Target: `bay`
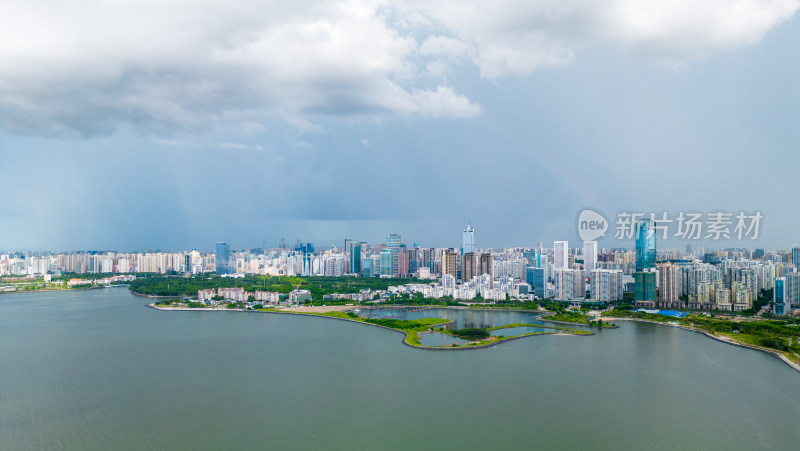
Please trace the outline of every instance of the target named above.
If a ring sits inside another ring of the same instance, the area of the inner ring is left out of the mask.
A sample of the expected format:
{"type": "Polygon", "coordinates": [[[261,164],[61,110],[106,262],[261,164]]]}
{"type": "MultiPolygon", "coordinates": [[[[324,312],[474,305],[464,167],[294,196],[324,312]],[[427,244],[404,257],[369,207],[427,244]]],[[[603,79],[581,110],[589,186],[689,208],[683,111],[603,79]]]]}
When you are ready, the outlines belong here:
{"type": "Polygon", "coordinates": [[[793,449],[800,440],[800,374],[770,355],[720,343],[693,332],[665,326],[620,321],[618,329],[600,331],[594,336],[533,336],[485,349],[447,352],[413,349],[401,344],[402,335],[388,330],[320,317],[236,312],[164,312],[144,307],[151,300],[132,295],[124,287],[97,290],[0,295],[0,449],[472,449],[476,448],[717,449],[793,449]]]}

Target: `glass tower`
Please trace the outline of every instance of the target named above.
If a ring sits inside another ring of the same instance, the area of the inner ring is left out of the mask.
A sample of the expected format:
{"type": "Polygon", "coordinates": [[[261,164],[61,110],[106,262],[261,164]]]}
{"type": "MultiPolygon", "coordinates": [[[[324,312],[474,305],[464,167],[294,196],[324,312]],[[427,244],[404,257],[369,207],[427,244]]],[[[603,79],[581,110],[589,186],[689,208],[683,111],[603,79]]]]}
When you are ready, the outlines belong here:
{"type": "Polygon", "coordinates": [[[392,271],[393,252],[389,249],[385,249],[380,252],[380,275],[385,276],[390,276],[394,274],[392,271]]]}
{"type": "Polygon", "coordinates": [[[389,251],[391,251],[391,270],[390,275],[398,275],[398,258],[399,250],[401,242],[401,237],[397,234],[391,234],[387,236],[386,242],[386,246],[389,251]]]}
{"type": "Polygon", "coordinates": [[[350,251],[350,269],[351,273],[357,274],[361,273],[362,269],[361,256],[361,243],[352,243],[350,251]]]}
{"type": "Polygon", "coordinates": [[[216,270],[217,274],[230,274],[230,248],[228,244],[223,242],[217,242],[216,245],[216,270]]]}
{"type": "Polygon", "coordinates": [[[636,225],[635,236],[636,258],[636,272],[655,267],[656,257],[656,244],[655,231],[652,222],[647,219],[639,221],[636,225]]]}
{"type": "Polygon", "coordinates": [[[474,231],[470,222],[466,228],[463,232],[462,239],[462,255],[469,253],[474,253],[475,248],[474,243],[474,231]]]}

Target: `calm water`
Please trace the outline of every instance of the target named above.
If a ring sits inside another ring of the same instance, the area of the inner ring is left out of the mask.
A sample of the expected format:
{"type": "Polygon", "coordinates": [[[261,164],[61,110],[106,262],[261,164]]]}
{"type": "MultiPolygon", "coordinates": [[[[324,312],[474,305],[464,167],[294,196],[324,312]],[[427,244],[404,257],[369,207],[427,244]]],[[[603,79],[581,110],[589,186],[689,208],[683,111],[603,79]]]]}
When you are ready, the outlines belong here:
{"type": "Polygon", "coordinates": [[[800,439],[800,374],[768,355],[723,344],[691,332],[663,326],[620,322],[620,329],[600,331],[596,336],[537,336],[513,341],[485,350],[442,352],[417,350],[401,345],[402,335],[388,330],[324,318],[237,312],[162,312],[143,307],[147,300],[129,295],[125,288],[79,292],[0,295],[0,449],[433,449],[587,448],[602,449],[796,449],[800,439]]]}

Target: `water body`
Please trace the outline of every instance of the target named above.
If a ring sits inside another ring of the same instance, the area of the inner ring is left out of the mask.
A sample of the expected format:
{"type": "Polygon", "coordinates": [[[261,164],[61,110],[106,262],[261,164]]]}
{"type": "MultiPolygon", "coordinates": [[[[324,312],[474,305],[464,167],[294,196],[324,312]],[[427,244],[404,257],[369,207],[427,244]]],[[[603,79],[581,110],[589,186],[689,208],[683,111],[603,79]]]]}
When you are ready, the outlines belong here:
{"type": "Polygon", "coordinates": [[[540,312],[479,310],[469,309],[457,309],[435,308],[421,310],[413,308],[383,309],[364,309],[362,315],[381,318],[392,318],[410,320],[424,318],[444,318],[454,322],[444,328],[455,329],[478,328],[484,329],[518,323],[535,324],[546,324],[539,320],[540,312]]]}
{"type": "Polygon", "coordinates": [[[545,335],[519,339],[481,350],[436,353],[401,345],[402,334],[375,327],[318,317],[234,312],[164,312],[142,307],[148,300],[130,295],[124,287],[94,291],[0,295],[0,449],[478,449],[765,449],[795,449],[800,441],[800,374],[770,355],[724,344],[692,332],[664,326],[619,321],[620,328],[585,337],[545,335]]]}
{"type": "Polygon", "coordinates": [[[508,337],[532,333],[555,332],[559,332],[558,330],[533,327],[522,326],[518,327],[513,327],[496,330],[491,332],[491,335],[497,337],[508,337]]]}

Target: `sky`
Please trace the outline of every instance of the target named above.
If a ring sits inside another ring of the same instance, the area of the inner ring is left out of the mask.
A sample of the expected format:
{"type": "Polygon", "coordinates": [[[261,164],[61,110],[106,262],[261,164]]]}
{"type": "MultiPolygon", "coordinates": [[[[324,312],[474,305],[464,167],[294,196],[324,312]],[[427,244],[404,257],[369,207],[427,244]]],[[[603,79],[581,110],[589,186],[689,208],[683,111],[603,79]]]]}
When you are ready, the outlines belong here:
{"type": "Polygon", "coordinates": [[[432,247],[458,247],[465,224],[473,223],[478,248],[530,246],[564,239],[579,247],[576,219],[584,208],[599,212],[612,224],[600,247],[628,247],[632,243],[612,237],[619,212],[666,213],[761,212],[758,240],[684,241],[673,237],[659,246],[682,248],[687,244],[779,249],[800,243],[797,169],[800,165],[800,56],[800,0],[697,0],[383,1],[99,1],[9,0],[0,4],[0,250],[152,249],[212,249],[216,241],[227,241],[234,249],[277,245],[282,239],[340,246],[347,237],[374,243],[398,232],[406,243],[432,247]]]}

